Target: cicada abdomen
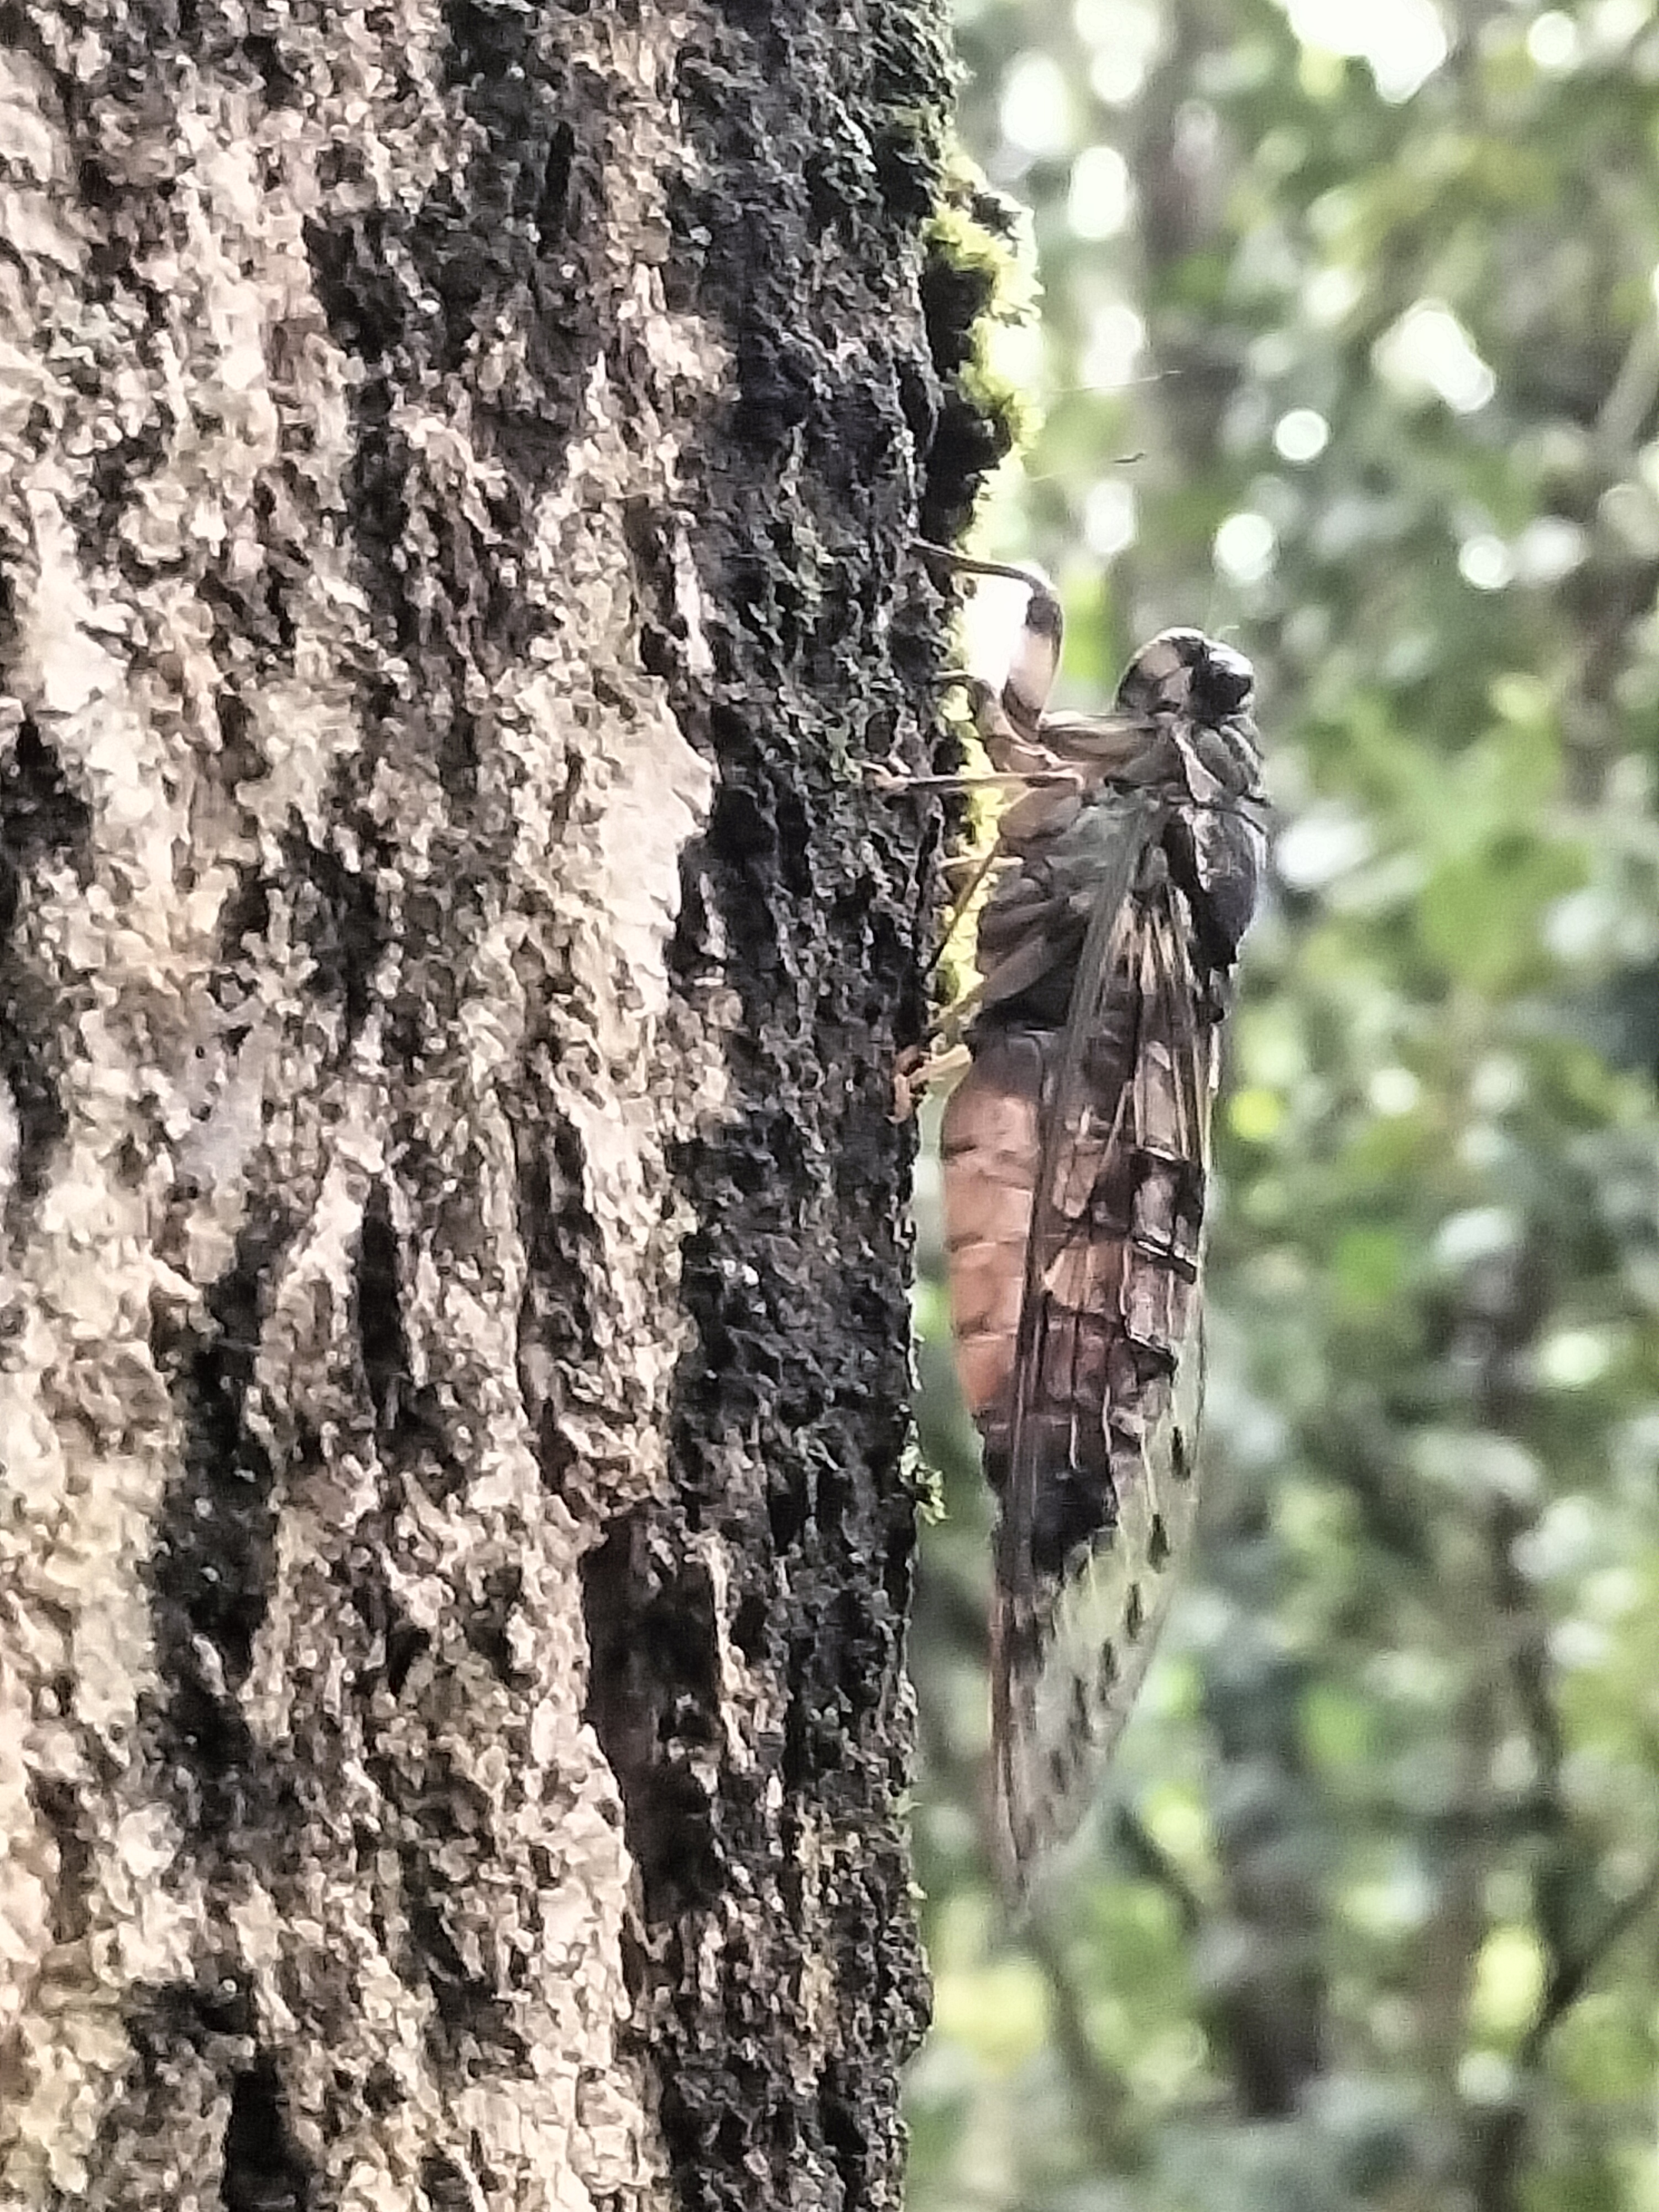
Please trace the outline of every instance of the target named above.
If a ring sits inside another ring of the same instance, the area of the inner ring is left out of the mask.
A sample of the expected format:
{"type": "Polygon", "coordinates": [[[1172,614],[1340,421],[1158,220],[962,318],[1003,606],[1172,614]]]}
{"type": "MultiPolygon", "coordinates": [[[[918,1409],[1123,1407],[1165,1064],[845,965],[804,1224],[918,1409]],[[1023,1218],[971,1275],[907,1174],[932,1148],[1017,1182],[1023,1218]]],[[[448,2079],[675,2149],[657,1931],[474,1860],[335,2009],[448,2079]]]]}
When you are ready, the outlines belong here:
{"type": "MultiPolygon", "coordinates": [[[[979,696],[979,723],[994,763],[1070,768],[1074,781],[1032,790],[1001,817],[1002,875],[981,917],[969,1070],[947,1103],[943,1126],[946,1240],[958,1368],[1000,1504],[992,1644],[994,1761],[1000,1845],[1016,1884],[1077,1825],[1139,1684],[1195,1515],[1197,1410],[1201,1392],[1200,1285],[1212,1115],[1230,975],[1256,899],[1263,802],[1247,661],[1193,630],[1171,630],[1140,650],[1121,681],[1114,715],[1042,717],[1029,681],[979,696]]],[[[1023,673],[1057,659],[1057,614],[1047,597],[1023,673]]]]}

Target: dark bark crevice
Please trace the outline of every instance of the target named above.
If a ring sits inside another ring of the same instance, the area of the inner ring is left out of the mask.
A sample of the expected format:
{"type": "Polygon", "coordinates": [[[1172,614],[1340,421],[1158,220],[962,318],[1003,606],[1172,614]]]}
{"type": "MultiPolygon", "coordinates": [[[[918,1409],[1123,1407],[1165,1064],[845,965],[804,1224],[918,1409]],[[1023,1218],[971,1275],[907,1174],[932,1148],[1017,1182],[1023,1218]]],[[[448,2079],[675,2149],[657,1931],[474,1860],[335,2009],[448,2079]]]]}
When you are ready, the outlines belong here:
{"type": "Polygon", "coordinates": [[[152,1324],[151,1351],[171,1393],[184,1442],[181,1464],[163,1502],[149,1572],[159,1669],[167,1687],[153,1721],[157,1773],[168,1778],[182,1830],[193,1849],[212,1854],[228,1848],[234,1837],[257,1832],[268,1780],[260,1753],[236,1698],[252,1666],[254,1643],[270,1601],[276,1530],[275,1468],[247,1418],[269,1272],[288,1243],[293,1224],[273,1213],[252,1221],[239,1237],[234,1262],[206,1293],[206,1323],[182,1322],[158,1310],[152,1324]]]}
{"type": "Polygon", "coordinates": [[[584,1605],[591,1651],[587,1717],[616,1776],[624,1807],[624,1835],[639,1875],[641,1921],[647,1931],[675,1928],[684,1915],[712,1909],[720,1897],[722,1869],[714,1836],[715,1811],[696,1768],[707,1757],[718,1697],[712,1595],[705,1570],[678,1556],[648,1508],[617,1518],[583,1563],[584,1605]]]}
{"type": "Polygon", "coordinates": [[[57,753],[33,718],[21,717],[0,761],[0,1077],[9,1091],[17,1124],[16,1151],[6,1204],[9,1229],[20,1229],[24,1213],[41,1194],[52,1152],[67,1127],[61,1095],[70,1006],[21,942],[31,878],[43,861],[68,861],[82,874],[89,863],[90,809],[65,776],[57,753]]]}
{"type": "MultiPolygon", "coordinates": [[[[132,2055],[124,2097],[106,2118],[91,2160],[95,2171],[112,2165],[118,2171],[136,2142],[185,2135],[216,2102],[225,2116],[217,2179],[217,2202],[225,2212],[310,2212],[316,2197],[314,2169],[295,2139],[275,2059],[257,2041],[257,2009],[251,1987],[230,1960],[206,1961],[198,1978],[132,1991],[125,2010],[132,2055]],[[227,2087],[216,2097],[215,2083],[227,2087]]],[[[67,2212],[67,2198],[54,2193],[53,2203],[67,2212]]]]}
{"type": "Polygon", "coordinates": [[[299,2151],[288,2125],[276,2066],[264,2057],[235,2077],[225,2137],[222,2192],[224,2212],[307,2212],[313,2198],[311,2168],[299,2151]]]}

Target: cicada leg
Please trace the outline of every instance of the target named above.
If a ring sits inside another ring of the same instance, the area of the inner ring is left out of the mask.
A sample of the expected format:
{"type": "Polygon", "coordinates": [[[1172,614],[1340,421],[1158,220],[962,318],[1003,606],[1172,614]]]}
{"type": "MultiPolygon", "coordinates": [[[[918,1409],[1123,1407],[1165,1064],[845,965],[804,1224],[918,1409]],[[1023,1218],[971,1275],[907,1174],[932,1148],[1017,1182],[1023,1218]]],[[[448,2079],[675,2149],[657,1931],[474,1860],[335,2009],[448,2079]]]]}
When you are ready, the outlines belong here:
{"type": "Polygon", "coordinates": [[[1081,784],[1077,772],[1055,766],[1048,755],[1024,745],[1005,716],[998,694],[984,679],[963,670],[950,672],[938,680],[940,696],[959,688],[969,692],[975,731],[996,764],[992,772],[964,771],[925,775],[914,774],[894,759],[866,764],[863,773],[866,787],[887,794],[908,793],[958,794],[994,789],[1022,791],[1032,788],[1081,784]]]}
{"type": "Polygon", "coordinates": [[[988,876],[997,869],[1018,864],[1010,856],[1004,854],[994,844],[982,854],[965,854],[955,862],[945,862],[946,869],[957,868],[969,870],[967,884],[955,895],[935,951],[927,966],[926,975],[932,977],[988,876]]]}
{"type": "Polygon", "coordinates": [[[1032,568],[971,556],[932,541],[919,538],[914,541],[915,550],[928,560],[934,561],[955,571],[1002,579],[1024,584],[1036,597],[1054,600],[1053,588],[1041,573],[1032,568]]]}
{"type": "Polygon", "coordinates": [[[863,772],[866,787],[886,794],[923,793],[962,793],[994,789],[1017,790],[1065,787],[1082,789],[1083,779],[1075,770],[1061,769],[917,775],[884,763],[868,763],[863,772]]]}
{"type": "Polygon", "coordinates": [[[943,1079],[953,1080],[965,1071],[972,1058],[967,1045],[958,1043],[945,1048],[913,1047],[900,1054],[895,1061],[893,1079],[894,1109],[891,1118],[896,1123],[912,1119],[927,1089],[943,1079]]]}
{"type": "Polygon", "coordinates": [[[921,539],[916,545],[924,556],[960,572],[1022,583],[1029,594],[1021,635],[999,694],[980,679],[968,679],[975,695],[975,721],[981,739],[998,767],[1020,766],[1019,755],[1041,748],[1040,722],[1058,671],[1063,641],[1063,610],[1054,587],[1038,573],[1011,565],[980,560],[921,539]]]}

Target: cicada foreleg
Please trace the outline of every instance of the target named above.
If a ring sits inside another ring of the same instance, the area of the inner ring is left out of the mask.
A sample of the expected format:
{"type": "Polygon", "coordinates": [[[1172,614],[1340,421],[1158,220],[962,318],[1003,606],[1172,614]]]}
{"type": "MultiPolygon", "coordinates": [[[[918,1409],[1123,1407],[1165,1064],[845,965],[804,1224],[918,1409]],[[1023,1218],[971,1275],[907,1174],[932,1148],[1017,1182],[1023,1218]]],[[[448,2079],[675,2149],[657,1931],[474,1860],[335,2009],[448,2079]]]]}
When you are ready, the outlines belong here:
{"type": "Polygon", "coordinates": [[[920,539],[916,545],[924,556],[957,572],[1013,580],[1025,586],[1028,595],[1021,631],[1000,691],[976,677],[961,676],[951,680],[966,684],[973,695],[975,728],[995,768],[1005,770],[1022,768],[1042,757],[1042,716],[1057,676],[1063,641],[1064,621],[1060,602],[1052,586],[1037,572],[1011,565],[980,560],[920,539]]]}
{"type": "Polygon", "coordinates": [[[996,790],[1020,793],[1036,788],[1080,787],[1084,780],[1076,769],[1059,764],[1042,745],[1020,737],[1007,713],[1006,686],[1001,696],[985,680],[965,671],[952,671],[939,680],[940,695],[959,688],[969,693],[975,731],[993,764],[991,771],[966,770],[941,775],[915,775],[893,761],[867,765],[863,772],[867,787],[887,793],[964,794],[996,790]]]}
{"type": "MultiPolygon", "coordinates": [[[[946,872],[966,873],[967,882],[954,896],[936,948],[923,973],[931,979],[974,905],[983,886],[994,872],[1019,866],[1018,860],[994,843],[988,851],[979,854],[967,854],[944,864],[946,872]]],[[[943,1024],[944,1016],[935,1028],[943,1024]]]]}
{"type": "Polygon", "coordinates": [[[893,1077],[893,1121],[902,1122],[913,1117],[926,1091],[943,1081],[954,1082],[969,1066],[972,1055],[964,1042],[945,1045],[935,1043],[910,1048],[896,1057],[893,1077]]]}
{"type": "Polygon", "coordinates": [[[963,794],[997,789],[1019,793],[1036,788],[1070,787],[1081,789],[1084,779],[1074,770],[1056,769],[1039,770],[917,775],[884,763],[870,763],[863,770],[866,787],[884,794],[963,794]]]}

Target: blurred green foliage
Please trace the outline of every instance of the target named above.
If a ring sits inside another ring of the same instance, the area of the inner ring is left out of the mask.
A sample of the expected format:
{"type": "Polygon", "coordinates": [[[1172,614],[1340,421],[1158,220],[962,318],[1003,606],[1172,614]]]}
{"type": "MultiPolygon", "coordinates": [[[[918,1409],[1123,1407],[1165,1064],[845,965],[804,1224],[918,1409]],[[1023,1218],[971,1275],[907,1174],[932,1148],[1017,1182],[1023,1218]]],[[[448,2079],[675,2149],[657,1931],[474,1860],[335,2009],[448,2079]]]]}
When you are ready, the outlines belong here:
{"type": "Polygon", "coordinates": [[[1000,362],[1046,410],[1046,428],[987,509],[985,550],[1042,558],[1063,583],[1071,623],[1062,695],[1100,705],[1133,643],[1172,621],[1234,636],[1255,659],[1279,822],[1274,891],[1249,947],[1220,1147],[1226,1189],[1212,1241],[1206,1538],[1091,1837],[1013,1932],[993,1899],[982,1834],[987,1507],[952,1385],[937,1284],[924,1289],[924,1431],[949,1510],[932,1528],[913,1652],[927,1764],[915,1820],[938,2021],[911,2078],[911,2212],[1655,2212],[1659,2204],[1659,25],[1651,0],[1539,9],[1480,0],[969,0],[963,21],[965,135],[993,178],[1031,206],[1045,295],[1042,323],[1000,340],[1000,362]]]}

